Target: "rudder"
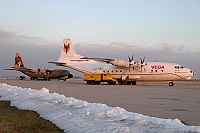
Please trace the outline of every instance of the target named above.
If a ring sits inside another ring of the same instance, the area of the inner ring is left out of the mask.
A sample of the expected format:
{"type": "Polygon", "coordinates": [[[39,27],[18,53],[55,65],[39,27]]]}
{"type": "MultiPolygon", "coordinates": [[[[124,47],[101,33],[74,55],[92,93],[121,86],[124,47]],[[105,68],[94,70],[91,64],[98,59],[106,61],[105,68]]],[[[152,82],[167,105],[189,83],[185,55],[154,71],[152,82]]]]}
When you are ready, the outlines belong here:
{"type": "Polygon", "coordinates": [[[24,67],[24,65],[21,57],[19,53],[16,53],[15,57],[14,66],[15,68],[24,67]]]}

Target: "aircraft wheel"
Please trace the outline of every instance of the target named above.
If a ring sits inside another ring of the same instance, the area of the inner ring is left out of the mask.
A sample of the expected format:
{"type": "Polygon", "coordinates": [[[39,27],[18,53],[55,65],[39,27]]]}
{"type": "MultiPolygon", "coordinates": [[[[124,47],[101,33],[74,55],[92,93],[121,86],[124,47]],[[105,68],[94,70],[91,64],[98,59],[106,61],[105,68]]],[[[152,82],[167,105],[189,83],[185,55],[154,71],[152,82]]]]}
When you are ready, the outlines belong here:
{"type": "Polygon", "coordinates": [[[136,85],[136,81],[132,81],[131,83],[132,85],[136,85]]]}
{"type": "Polygon", "coordinates": [[[45,81],[50,81],[50,79],[47,75],[45,78],[45,81]]]}
{"type": "Polygon", "coordinates": [[[124,81],[124,85],[130,85],[132,83],[129,81],[124,81]]]}
{"type": "Polygon", "coordinates": [[[169,86],[174,86],[174,84],[175,83],[171,82],[170,81],[169,86]]]}
{"type": "Polygon", "coordinates": [[[116,81],[113,81],[112,84],[115,85],[116,85],[116,81]]]}
{"type": "Polygon", "coordinates": [[[125,84],[124,83],[122,80],[118,80],[118,84],[121,85],[125,84]]]}
{"type": "Polygon", "coordinates": [[[128,82],[126,81],[124,81],[124,85],[128,85],[128,82]]]}

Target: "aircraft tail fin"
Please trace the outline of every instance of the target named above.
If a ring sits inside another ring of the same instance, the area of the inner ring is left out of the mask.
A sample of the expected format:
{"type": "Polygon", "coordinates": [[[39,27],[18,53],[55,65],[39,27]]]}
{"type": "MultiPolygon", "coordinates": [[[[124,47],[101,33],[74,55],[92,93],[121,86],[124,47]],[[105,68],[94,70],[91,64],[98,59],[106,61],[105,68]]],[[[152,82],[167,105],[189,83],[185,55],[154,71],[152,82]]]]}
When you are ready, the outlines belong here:
{"type": "Polygon", "coordinates": [[[70,39],[68,37],[67,39],[63,39],[62,47],[59,59],[57,60],[60,62],[66,61],[68,59],[81,58],[82,56],[75,53],[75,51],[72,44],[71,43],[70,39]]]}
{"type": "Polygon", "coordinates": [[[15,58],[14,64],[14,68],[19,68],[24,67],[24,65],[21,57],[19,53],[16,53],[15,58]]]}

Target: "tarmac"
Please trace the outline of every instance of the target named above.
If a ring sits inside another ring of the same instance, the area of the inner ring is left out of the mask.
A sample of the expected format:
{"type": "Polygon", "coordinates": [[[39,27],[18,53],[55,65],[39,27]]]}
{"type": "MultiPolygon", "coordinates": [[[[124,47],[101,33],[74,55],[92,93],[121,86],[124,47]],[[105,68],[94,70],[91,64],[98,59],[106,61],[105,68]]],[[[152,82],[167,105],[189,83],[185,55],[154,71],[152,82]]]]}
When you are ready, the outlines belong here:
{"type": "Polygon", "coordinates": [[[172,87],[168,86],[168,82],[157,83],[147,82],[138,82],[137,85],[109,85],[105,84],[97,85],[87,85],[86,82],[80,79],[70,79],[66,81],[59,81],[55,80],[49,81],[34,81],[28,80],[6,79],[0,79],[0,83],[5,83],[14,86],[25,88],[30,88],[39,90],[44,87],[49,89],[50,93],[57,92],[55,93],[63,94],[67,97],[73,97],[77,99],[84,100],[93,103],[100,103],[105,104],[112,107],[121,107],[125,109],[130,112],[134,112],[153,117],[164,118],[177,119],[181,120],[184,124],[192,126],[200,126],[200,82],[185,82],[187,81],[173,82],[176,84],[172,87]]]}

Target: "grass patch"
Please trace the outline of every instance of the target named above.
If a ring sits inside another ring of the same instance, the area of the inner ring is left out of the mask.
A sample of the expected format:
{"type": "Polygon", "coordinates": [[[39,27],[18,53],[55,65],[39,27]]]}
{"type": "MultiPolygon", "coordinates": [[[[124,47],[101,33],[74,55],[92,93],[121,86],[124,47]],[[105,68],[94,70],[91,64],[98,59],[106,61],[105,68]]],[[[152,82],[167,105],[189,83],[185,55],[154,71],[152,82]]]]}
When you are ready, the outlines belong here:
{"type": "Polygon", "coordinates": [[[64,131],[60,129],[52,123],[51,122],[40,117],[38,113],[34,111],[28,110],[19,110],[18,108],[11,106],[9,101],[0,101],[0,132],[11,133],[9,132],[14,132],[19,133],[17,132],[24,133],[47,133],[45,132],[52,133],[63,133],[64,131]]]}

